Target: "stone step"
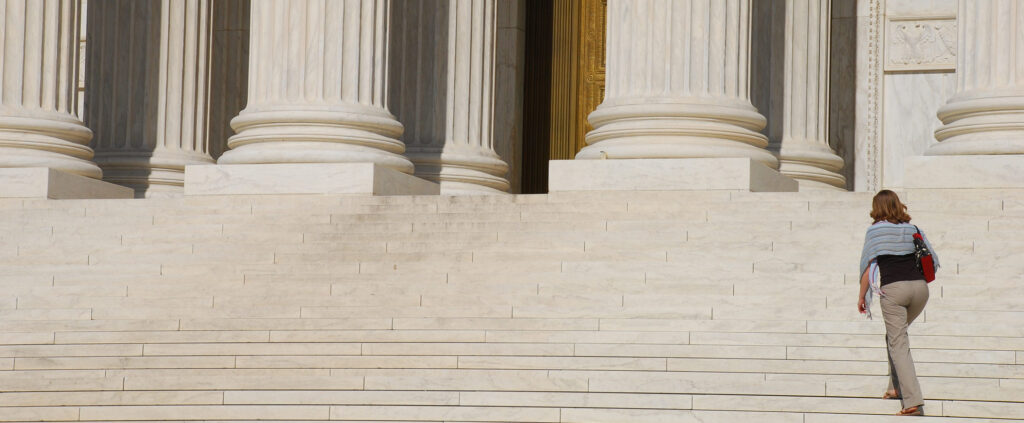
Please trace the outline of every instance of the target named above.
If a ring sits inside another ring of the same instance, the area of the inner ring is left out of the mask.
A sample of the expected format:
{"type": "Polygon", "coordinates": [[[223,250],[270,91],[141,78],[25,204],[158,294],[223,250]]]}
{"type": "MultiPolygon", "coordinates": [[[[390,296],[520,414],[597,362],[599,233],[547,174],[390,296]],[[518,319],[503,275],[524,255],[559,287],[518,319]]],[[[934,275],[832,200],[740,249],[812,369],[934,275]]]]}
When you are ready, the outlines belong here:
{"type": "MultiPolygon", "coordinates": [[[[152,200],[0,201],[0,386],[0,415],[9,420],[67,419],[230,420],[585,421],[844,421],[894,413],[899,402],[876,400],[887,380],[882,324],[854,313],[851,303],[860,276],[855,274],[871,193],[686,193],[608,192],[483,198],[427,196],[360,198],[333,196],[244,196],[152,200]]],[[[1024,190],[940,190],[904,192],[914,217],[935,244],[944,264],[927,310],[910,329],[928,410],[932,421],[980,421],[993,417],[1018,419],[1024,383],[1024,330],[1019,310],[1024,298],[1011,288],[1022,282],[1013,235],[1024,230],[1024,190]]]]}

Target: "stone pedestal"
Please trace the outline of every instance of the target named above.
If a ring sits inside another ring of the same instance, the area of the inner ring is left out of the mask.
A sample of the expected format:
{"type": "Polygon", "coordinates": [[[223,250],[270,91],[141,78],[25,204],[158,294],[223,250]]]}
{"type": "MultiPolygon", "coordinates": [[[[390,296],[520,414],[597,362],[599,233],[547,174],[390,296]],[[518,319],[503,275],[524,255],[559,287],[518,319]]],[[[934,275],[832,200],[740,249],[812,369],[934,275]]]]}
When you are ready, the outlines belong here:
{"type": "Polygon", "coordinates": [[[607,83],[604,102],[588,117],[594,128],[586,137],[587,146],[577,154],[576,159],[704,158],[748,158],[774,169],[778,168],[778,159],[764,148],[768,145],[767,138],[759,132],[765,125],[765,119],[751,104],[749,92],[750,22],[750,0],[608,0],[607,83]]]}
{"type": "Polygon", "coordinates": [[[75,0],[52,0],[48,1],[8,1],[3,9],[2,40],[0,44],[0,145],[0,168],[44,167],[99,180],[102,175],[100,168],[92,161],[93,151],[88,145],[93,133],[77,118],[77,80],[79,25],[79,2],[75,0]]]}
{"type": "Polygon", "coordinates": [[[386,108],[388,19],[390,2],[386,0],[366,0],[311,2],[279,0],[260,0],[251,3],[251,30],[247,107],[230,122],[237,134],[228,139],[228,150],[217,161],[222,164],[311,163],[374,163],[404,173],[413,173],[413,163],[403,156],[404,144],[397,139],[402,133],[402,126],[386,108]]]}
{"type": "Polygon", "coordinates": [[[720,190],[754,192],[797,192],[798,186],[796,181],[779,173],[760,162],[747,158],[691,158],[687,159],[635,159],[613,160],[554,160],[549,162],[549,192],[574,191],[641,191],[720,190]]]}
{"type": "Polygon", "coordinates": [[[332,194],[357,195],[439,195],[439,185],[374,163],[317,163],[313,164],[275,164],[196,166],[187,166],[185,174],[185,195],[257,195],[280,194],[332,194]]]}
{"type": "Polygon", "coordinates": [[[787,0],[774,4],[784,9],[785,17],[785,27],[783,39],[783,51],[776,51],[779,55],[773,54],[772,67],[782,73],[782,84],[772,85],[773,96],[781,97],[781,110],[774,108],[771,113],[772,123],[769,127],[769,136],[772,142],[768,149],[777,153],[780,162],[779,171],[783,174],[798,180],[801,189],[845,189],[845,179],[839,172],[843,166],[843,161],[828,144],[830,5],[830,1],[814,0],[787,0]]]}
{"type": "Polygon", "coordinates": [[[1024,8],[1016,0],[960,0],[958,19],[959,31],[957,53],[956,93],[937,112],[944,125],[934,132],[938,142],[926,152],[927,157],[910,159],[906,165],[905,184],[907,188],[967,188],[1024,187],[1024,71],[1024,46],[1020,36],[1024,19],[1024,8]]]}
{"type": "Polygon", "coordinates": [[[0,168],[0,198],[66,199],[125,199],[134,197],[134,189],[109,183],[99,180],[44,167],[28,167],[26,168],[0,168]]]}
{"type": "Polygon", "coordinates": [[[87,74],[86,123],[95,132],[96,160],[104,170],[104,180],[134,188],[138,197],[181,195],[185,165],[212,163],[207,136],[207,107],[209,99],[209,45],[211,30],[211,0],[113,0],[92,3],[90,8],[87,74]]]}
{"type": "Polygon", "coordinates": [[[509,183],[505,178],[509,167],[497,154],[494,147],[495,73],[496,0],[421,0],[407,2],[394,11],[392,76],[391,106],[406,129],[402,138],[406,145],[406,154],[415,164],[415,175],[440,183],[442,194],[500,194],[508,191],[509,183]]]}

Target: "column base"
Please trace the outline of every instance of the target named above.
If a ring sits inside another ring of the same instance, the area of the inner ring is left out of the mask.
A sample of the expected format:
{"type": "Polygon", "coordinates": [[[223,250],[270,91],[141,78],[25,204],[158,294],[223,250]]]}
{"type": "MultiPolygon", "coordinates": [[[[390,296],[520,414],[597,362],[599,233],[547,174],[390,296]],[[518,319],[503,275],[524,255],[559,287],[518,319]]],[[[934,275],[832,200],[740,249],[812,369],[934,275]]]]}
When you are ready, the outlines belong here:
{"type": "Polygon", "coordinates": [[[922,156],[908,158],[905,165],[904,188],[911,189],[966,188],[1024,188],[1024,155],[961,155],[959,156],[922,156]]]}
{"type": "Polygon", "coordinates": [[[284,194],[332,194],[357,195],[439,195],[439,185],[375,163],[312,163],[308,164],[249,164],[227,165],[190,165],[185,168],[185,196],[212,195],[261,195],[284,194]]]}
{"type": "Polygon", "coordinates": [[[799,189],[796,181],[751,158],[688,158],[684,159],[632,159],[610,160],[554,160],[549,162],[549,192],[574,191],[650,191],[721,190],[759,192],[794,192],[799,189]]]}
{"type": "Polygon", "coordinates": [[[95,179],[44,167],[35,167],[31,168],[0,168],[0,198],[70,199],[119,199],[134,198],[134,190],[130,188],[95,179]]]}

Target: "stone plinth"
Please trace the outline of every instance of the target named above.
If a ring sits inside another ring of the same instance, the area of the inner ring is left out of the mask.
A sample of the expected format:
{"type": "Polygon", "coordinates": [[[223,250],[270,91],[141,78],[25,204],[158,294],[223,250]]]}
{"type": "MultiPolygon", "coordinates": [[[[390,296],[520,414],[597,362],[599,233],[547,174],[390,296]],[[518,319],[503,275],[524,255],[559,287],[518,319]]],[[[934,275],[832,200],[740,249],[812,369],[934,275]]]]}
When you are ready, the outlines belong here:
{"type": "Polygon", "coordinates": [[[134,190],[130,188],[79,175],[44,167],[34,167],[30,168],[0,168],[0,198],[70,199],[122,199],[134,197],[134,190]]]}
{"type": "Polygon", "coordinates": [[[555,160],[549,162],[549,192],[570,191],[627,191],[724,190],[766,192],[795,192],[799,187],[796,181],[780,174],[757,160],[746,158],[691,158],[687,159],[632,159],[610,160],[555,160]]]}
{"type": "Polygon", "coordinates": [[[185,195],[254,195],[277,194],[340,194],[363,195],[439,195],[439,185],[381,165],[372,163],[304,163],[298,164],[197,165],[185,167],[185,195]]]}
{"type": "Polygon", "coordinates": [[[904,189],[972,188],[1024,188],[1024,155],[961,155],[959,156],[928,156],[908,158],[906,163],[904,189]]]}

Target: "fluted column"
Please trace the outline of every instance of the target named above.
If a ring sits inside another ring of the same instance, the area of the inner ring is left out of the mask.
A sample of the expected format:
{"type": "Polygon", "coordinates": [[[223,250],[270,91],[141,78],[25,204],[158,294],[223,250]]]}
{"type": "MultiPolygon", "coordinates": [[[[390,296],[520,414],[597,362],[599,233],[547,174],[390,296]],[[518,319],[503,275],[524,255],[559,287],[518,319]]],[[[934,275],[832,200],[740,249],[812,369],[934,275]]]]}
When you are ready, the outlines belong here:
{"type": "Polygon", "coordinates": [[[211,0],[116,0],[92,2],[89,16],[88,77],[86,107],[86,122],[95,132],[96,160],[104,170],[104,180],[134,188],[138,197],[182,193],[185,165],[212,163],[207,138],[207,115],[211,0]]]}
{"type": "Polygon", "coordinates": [[[77,118],[79,2],[75,0],[0,1],[0,122],[0,167],[46,167],[97,179],[103,176],[100,168],[91,161],[94,152],[88,145],[93,133],[77,118]]]}
{"type": "Polygon", "coordinates": [[[417,176],[440,183],[442,194],[498,193],[508,191],[509,184],[505,177],[509,167],[494,150],[494,112],[496,8],[496,0],[421,0],[403,3],[403,8],[395,10],[393,43],[395,47],[392,79],[391,104],[406,129],[403,139],[407,146],[406,156],[415,163],[417,176]]]}
{"type": "Polygon", "coordinates": [[[939,142],[927,151],[927,155],[991,155],[1024,154],[1024,4],[1017,0],[959,0],[958,20],[957,65],[957,92],[938,111],[938,116],[944,125],[935,131],[935,135],[939,142]]]}
{"type": "Polygon", "coordinates": [[[234,134],[229,122],[240,113],[246,103],[248,68],[250,0],[217,0],[213,2],[212,23],[210,94],[208,132],[210,154],[216,160],[227,148],[227,139],[234,134]]]}
{"type": "Polygon", "coordinates": [[[402,155],[405,146],[397,138],[402,134],[402,126],[386,108],[387,88],[387,60],[389,0],[317,1],[294,0],[263,0],[251,2],[251,32],[247,107],[230,123],[237,133],[229,139],[228,150],[217,161],[222,164],[283,163],[329,163],[372,162],[406,173],[413,173],[413,164],[402,155]]]}
{"type": "Polygon", "coordinates": [[[825,188],[830,189],[845,188],[845,178],[837,172],[843,167],[843,161],[828,144],[828,139],[830,7],[830,0],[785,0],[785,21],[782,84],[771,89],[781,89],[782,105],[781,121],[770,126],[771,150],[777,152],[780,164],[780,173],[798,180],[801,189],[825,188]]]}
{"type": "Polygon", "coordinates": [[[594,129],[586,135],[587,146],[577,154],[576,159],[673,158],[704,157],[747,157],[773,168],[778,168],[778,160],[766,150],[767,138],[758,131],[765,126],[765,118],[751,105],[749,90],[750,25],[750,0],[608,0],[606,92],[604,102],[588,117],[594,129]]]}

